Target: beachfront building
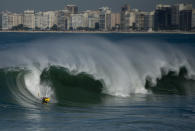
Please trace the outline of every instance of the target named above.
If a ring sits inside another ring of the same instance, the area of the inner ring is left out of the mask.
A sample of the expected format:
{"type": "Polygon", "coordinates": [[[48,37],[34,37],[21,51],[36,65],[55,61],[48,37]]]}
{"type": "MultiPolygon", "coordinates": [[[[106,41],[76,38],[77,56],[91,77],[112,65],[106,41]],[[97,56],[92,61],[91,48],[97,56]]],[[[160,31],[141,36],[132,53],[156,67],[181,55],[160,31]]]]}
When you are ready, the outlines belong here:
{"type": "Polygon", "coordinates": [[[85,11],[80,13],[83,14],[83,25],[84,23],[83,27],[85,28],[86,31],[89,27],[89,15],[90,11],[85,11]]]}
{"type": "Polygon", "coordinates": [[[137,9],[133,9],[127,12],[126,13],[126,19],[125,19],[127,23],[126,22],[125,29],[127,31],[148,31],[150,28],[150,31],[153,27],[153,16],[150,12],[146,12],[140,11],[137,9]]]}
{"type": "Polygon", "coordinates": [[[163,5],[159,4],[161,5],[157,5],[154,16],[154,29],[157,30],[177,30],[179,29],[185,31],[189,31],[191,30],[192,22],[192,4],[177,4],[172,6],[170,5],[163,5]]]}
{"type": "Polygon", "coordinates": [[[0,12],[0,30],[2,30],[2,12],[0,12]]]}
{"type": "Polygon", "coordinates": [[[80,29],[86,27],[85,21],[84,14],[71,14],[71,26],[73,30],[76,30],[80,28],[80,29]]]}
{"type": "Polygon", "coordinates": [[[66,5],[64,10],[68,10],[70,13],[71,14],[77,14],[78,12],[78,6],[74,5],[66,5]]]}
{"type": "Polygon", "coordinates": [[[87,11],[88,13],[88,26],[86,26],[90,29],[100,30],[99,29],[99,23],[100,17],[99,19],[100,15],[100,12],[98,11],[87,11]]]}
{"type": "Polygon", "coordinates": [[[138,30],[143,27],[144,17],[144,15],[137,9],[131,9],[130,11],[130,6],[128,5],[124,5],[121,9],[121,30],[124,31],[138,30]]]}
{"type": "Polygon", "coordinates": [[[21,24],[23,24],[23,16],[24,15],[15,13],[7,12],[8,11],[4,12],[1,14],[1,29],[4,30],[11,30],[12,28],[21,24]]]}
{"type": "Polygon", "coordinates": [[[46,21],[48,19],[46,18],[46,20],[44,20],[45,19],[43,15],[43,12],[37,12],[37,13],[35,13],[35,28],[36,30],[42,30],[44,29],[47,28],[47,25],[48,25],[48,21],[46,21]],[[44,21],[46,21],[45,23],[44,21]],[[46,25],[46,27],[44,25],[46,25]]]}
{"type": "Polygon", "coordinates": [[[192,14],[192,30],[194,30],[195,32],[195,9],[193,9],[192,14]]]}
{"type": "Polygon", "coordinates": [[[11,30],[13,26],[16,26],[16,22],[14,20],[14,14],[13,14],[10,12],[7,11],[2,13],[2,19],[1,17],[2,21],[2,30],[11,30]]]}
{"type": "Polygon", "coordinates": [[[179,12],[180,4],[174,4],[176,5],[172,5],[171,10],[171,26],[173,30],[178,30],[179,28],[179,12]]]}
{"type": "Polygon", "coordinates": [[[13,25],[14,27],[13,22],[13,14],[12,13],[8,13],[8,28],[9,30],[12,29],[13,25]]]}
{"type": "Polygon", "coordinates": [[[149,11],[148,18],[148,30],[149,32],[154,30],[154,11],[150,12],[149,11]]]}
{"type": "Polygon", "coordinates": [[[98,30],[99,28],[100,12],[98,11],[94,11],[88,10],[80,13],[84,14],[83,15],[83,29],[86,30],[96,30],[94,29],[98,30]]]}
{"type": "Polygon", "coordinates": [[[23,14],[19,14],[15,13],[11,15],[13,15],[13,26],[17,26],[23,24],[23,14]]]}
{"type": "Polygon", "coordinates": [[[144,29],[149,27],[147,27],[148,23],[148,13],[146,12],[136,11],[135,14],[135,29],[138,31],[146,30],[148,29],[144,29]]]}
{"type": "Polygon", "coordinates": [[[30,29],[35,29],[35,14],[34,10],[25,10],[24,13],[24,17],[23,21],[24,27],[26,27],[30,29]]]}
{"type": "Polygon", "coordinates": [[[35,14],[35,28],[40,28],[41,26],[41,20],[42,12],[38,12],[36,13],[35,14]]]}
{"type": "Polygon", "coordinates": [[[131,10],[130,12],[128,12],[127,16],[128,16],[126,20],[127,21],[128,21],[127,25],[126,25],[128,30],[136,30],[137,27],[136,22],[136,16],[139,10],[135,9],[131,10]]]}
{"type": "Polygon", "coordinates": [[[107,7],[101,7],[103,8],[99,8],[100,13],[99,28],[99,29],[103,31],[110,30],[111,30],[111,9],[107,7]]]}
{"type": "Polygon", "coordinates": [[[150,20],[150,12],[145,12],[144,17],[143,29],[144,31],[148,31],[149,29],[150,22],[149,24],[150,20]]]}
{"type": "Polygon", "coordinates": [[[191,29],[192,22],[191,24],[192,20],[192,10],[183,10],[181,11],[180,12],[180,30],[186,31],[190,31],[191,29]]]}
{"type": "Polygon", "coordinates": [[[135,26],[136,24],[136,29],[139,31],[152,31],[153,30],[154,18],[154,12],[138,12],[136,16],[136,22],[135,26]]]}
{"type": "Polygon", "coordinates": [[[154,30],[170,30],[171,28],[171,12],[172,14],[171,9],[171,5],[164,5],[160,4],[156,6],[156,8],[154,16],[154,30]]]}
{"type": "Polygon", "coordinates": [[[61,31],[68,30],[70,28],[71,20],[70,16],[70,12],[67,10],[61,10],[57,11],[57,24],[58,30],[63,30],[61,31]]]}
{"type": "Polygon", "coordinates": [[[8,30],[9,29],[8,26],[8,18],[9,12],[2,12],[2,30],[8,30]]]}
{"type": "Polygon", "coordinates": [[[120,19],[121,25],[120,26],[122,27],[120,27],[122,31],[126,31],[129,30],[130,24],[130,15],[131,17],[130,10],[130,5],[126,4],[125,5],[121,7],[121,21],[120,19]]]}
{"type": "Polygon", "coordinates": [[[192,4],[180,4],[179,13],[179,19],[180,17],[179,22],[180,23],[179,26],[180,30],[185,31],[189,31],[191,30],[192,22],[192,4]]]}
{"type": "Polygon", "coordinates": [[[119,30],[120,26],[120,13],[112,13],[111,16],[111,26],[112,30],[119,30]]]}
{"type": "Polygon", "coordinates": [[[35,13],[35,26],[37,30],[48,30],[54,26],[52,25],[55,25],[56,24],[57,26],[57,16],[55,12],[56,11],[49,11],[45,12],[39,12],[35,13]]]}
{"type": "Polygon", "coordinates": [[[57,25],[57,12],[55,11],[48,11],[44,13],[47,15],[48,15],[48,19],[49,23],[48,21],[48,27],[51,28],[55,25],[57,25]]]}

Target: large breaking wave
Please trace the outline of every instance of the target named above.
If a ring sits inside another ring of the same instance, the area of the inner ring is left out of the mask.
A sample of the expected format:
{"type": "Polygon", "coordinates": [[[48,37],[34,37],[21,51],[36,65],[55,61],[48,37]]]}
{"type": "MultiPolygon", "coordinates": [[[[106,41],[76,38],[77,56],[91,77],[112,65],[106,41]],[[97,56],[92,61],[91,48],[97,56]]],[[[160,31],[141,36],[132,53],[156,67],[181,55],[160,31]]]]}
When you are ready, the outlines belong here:
{"type": "Polygon", "coordinates": [[[195,63],[193,49],[194,51],[194,45],[173,45],[165,42],[149,41],[136,40],[119,42],[112,42],[101,38],[89,37],[89,39],[79,38],[79,37],[75,40],[71,39],[49,40],[40,40],[25,44],[19,44],[0,51],[0,96],[1,94],[0,100],[4,102],[16,102],[25,105],[40,104],[40,99],[45,96],[51,97],[51,103],[61,103],[59,104],[70,103],[91,102],[93,103],[101,101],[102,97],[106,95],[125,97],[135,94],[159,93],[178,94],[194,94],[188,92],[194,92],[193,88],[195,83],[194,76],[195,63]]]}

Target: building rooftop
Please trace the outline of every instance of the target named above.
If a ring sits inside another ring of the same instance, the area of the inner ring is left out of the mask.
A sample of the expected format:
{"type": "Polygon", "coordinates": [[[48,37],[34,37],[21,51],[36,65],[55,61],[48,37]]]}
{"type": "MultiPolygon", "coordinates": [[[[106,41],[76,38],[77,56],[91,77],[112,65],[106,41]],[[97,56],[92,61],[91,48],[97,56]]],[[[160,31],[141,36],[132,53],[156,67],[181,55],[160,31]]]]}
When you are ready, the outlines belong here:
{"type": "Polygon", "coordinates": [[[67,7],[77,7],[77,5],[71,4],[67,5],[65,6],[67,7]]]}
{"type": "Polygon", "coordinates": [[[156,9],[168,8],[172,6],[171,5],[167,5],[159,4],[156,6],[156,9]]]}
{"type": "Polygon", "coordinates": [[[26,10],[23,12],[27,14],[28,13],[35,13],[35,11],[33,10],[26,10]]]}

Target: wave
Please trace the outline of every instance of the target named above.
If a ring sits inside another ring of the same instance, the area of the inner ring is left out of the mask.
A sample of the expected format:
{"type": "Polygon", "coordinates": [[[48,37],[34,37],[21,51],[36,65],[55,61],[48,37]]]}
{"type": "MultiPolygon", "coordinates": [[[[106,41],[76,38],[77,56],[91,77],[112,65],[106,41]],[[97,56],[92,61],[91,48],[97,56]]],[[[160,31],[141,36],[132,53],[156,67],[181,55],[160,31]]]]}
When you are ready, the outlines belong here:
{"type": "Polygon", "coordinates": [[[156,80],[156,84],[152,83],[151,78],[148,76],[146,79],[146,81],[145,88],[152,92],[156,94],[168,94],[185,95],[195,95],[195,79],[191,78],[188,78],[188,72],[186,68],[185,67],[181,67],[178,74],[176,71],[172,71],[166,72],[162,69],[161,78],[157,78],[156,80]]]}
{"type": "Polygon", "coordinates": [[[62,104],[69,102],[75,102],[80,103],[84,102],[91,103],[95,103],[101,101],[102,91],[104,86],[102,80],[96,80],[90,75],[83,72],[82,73],[72,72],[71,73],[68,69],[61,67],[51,66],[48,68],[43,70],[43,71],[40,77],[41,77],[41,83],[45,83],[51,85],[49,86],[53,87],[57,98],[58,102],[62,104]]]}
{"type": "Polygon", "coordinates": [[[43,70],[41,74],[30,71],[30,70],[18,68],[8,68],[0,69],[0,102],[11,103],[18,103],[27,106],[32,105],[36,105],[41,103],[41,97],[50,97],[52,103],[57,103],[62,105],[66,104],[85,103],[96,103],[100,101],[103,94],[101,94],[103,87],[103,82],[99,80],[95,80],[92,76],[85,73],[79,73],[79,74],[68,71],[68,69],[61,67],[52,66],[43,70]],[[53,93],[53,92],[55,92],[55,97],[53,93]]]}
{"type": "Polygon", "coordinates": [[[194,87],[194,70],[195,64],[193,51],[195,47],[188,45],[172,45],[169,43],[163,43],[147,41],[137,41],[133,40],[129,41],[117,41],[117,43],[99,38],[89,37],[89,39],[79,38],[75,40],[66,38],[58,40],[45,40],[33,41],[30,43],[18,45],[0,52],[0,60],[5,62],[0,63],[0,90],[1,95],[0,100],[2,102],[16,102],[25,105],[35,105],[40,104],[40,99],[45,96],[51,97],[51,103],[65,104],[82,103],[97,103],[101,101],[105,95],[124,97],[132,96],[130,94],[150,94],[150,92],[154,93],[179,94],[190,94],[185,89],[189,90],[189,87],[194,87]],[[185,67],[186,71],[183,75],[181,75],[183,70],[181,67],[185,67]]]}

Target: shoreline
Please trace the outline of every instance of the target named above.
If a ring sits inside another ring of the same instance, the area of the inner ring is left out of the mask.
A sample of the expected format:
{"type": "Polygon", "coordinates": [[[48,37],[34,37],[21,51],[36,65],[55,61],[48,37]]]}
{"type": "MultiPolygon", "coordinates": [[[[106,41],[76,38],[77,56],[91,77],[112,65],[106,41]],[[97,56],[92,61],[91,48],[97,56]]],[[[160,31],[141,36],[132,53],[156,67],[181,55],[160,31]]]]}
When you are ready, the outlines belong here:
{"type": "Polygon", "coordinates": [[[84,33],[89,34],[110,34],[114,33],[129,34],[195,34],[195,32],[191,32],[179,31],[174,31],[176,32],[170,31],[156,31],[148,32],[142,31],[144,32],[140,31],[141,32],[135,31],[126,32],[120,31],[2,31],[1,29],[0,33],[71,33],[75,34],[73,33],[77,34],[82,33],[86,34],[84,33]]]}

